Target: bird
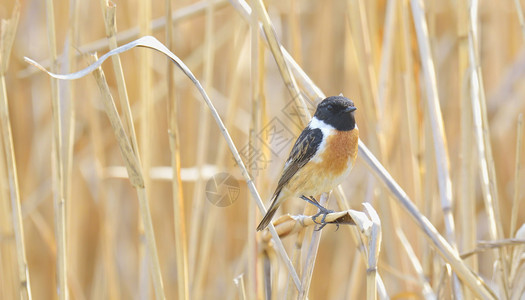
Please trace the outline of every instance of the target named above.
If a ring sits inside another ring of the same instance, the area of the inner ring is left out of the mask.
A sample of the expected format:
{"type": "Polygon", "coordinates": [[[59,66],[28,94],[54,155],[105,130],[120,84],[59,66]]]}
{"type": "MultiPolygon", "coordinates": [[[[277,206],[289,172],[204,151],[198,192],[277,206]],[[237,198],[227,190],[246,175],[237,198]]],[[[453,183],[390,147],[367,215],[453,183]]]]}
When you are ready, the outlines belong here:
{"type": "Polygon", "coordinates": [[[347,177],[355,163],[358,150],[359,133],[354,114],[357,109],[352,101],[341,95],[327,97],[318,104],[315,114],[297,139],[286,161],[275,191],[272,196],[270,206],[257,228],[257,231],[265,230],[281,204],[289,198],[298,197],[318,207],[320,212],[311,218],[315,221],[316,216],[324,214],[322,221],[324,224],[324,219],[330,211],[321,206],[312,195],[317,196],[325,192],[329,192],[341,183],[347,177]]]}

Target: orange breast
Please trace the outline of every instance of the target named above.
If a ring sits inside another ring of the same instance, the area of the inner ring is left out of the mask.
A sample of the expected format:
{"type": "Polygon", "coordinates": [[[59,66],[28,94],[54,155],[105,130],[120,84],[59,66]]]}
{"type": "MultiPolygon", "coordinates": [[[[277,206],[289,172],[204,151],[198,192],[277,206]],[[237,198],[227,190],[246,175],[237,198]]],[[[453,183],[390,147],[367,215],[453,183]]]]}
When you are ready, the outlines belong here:
{"type": "Polygon", "coordinates": [[[355,162],[357,154],[358,136],[359,136],[357,127],[355,129],[348,131],[339,131],[335,134],[327,138],[325,151],[321,154],[321,160],[318,167],[331,172],[335,176],[341,175],[347,168],[350,161],[353,166],[355,162]]]}
{"type": "Polygon", "coordinates": [[[350,131],[341,131],[327,138],[324,150],[319,157],[308,163],[292,177],[286,187],[291,194],[316,196],[321,193],[329,191],[342,182],[343,178],[348,174],[356,159],[358,146],[358,129],[356,128],[350,131]]]}

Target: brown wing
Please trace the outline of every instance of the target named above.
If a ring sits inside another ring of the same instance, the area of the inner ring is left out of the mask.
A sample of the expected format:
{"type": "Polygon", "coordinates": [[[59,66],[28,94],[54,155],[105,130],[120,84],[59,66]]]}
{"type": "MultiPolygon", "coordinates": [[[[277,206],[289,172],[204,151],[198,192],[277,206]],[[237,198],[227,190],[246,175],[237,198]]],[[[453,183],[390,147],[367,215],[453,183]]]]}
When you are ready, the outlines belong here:
{"type": "Polygon", "coordinates": [[[313,129],[306,128],[298,138],[294,146],[286,163],[274,195],[274,197],[278,195],[282,189],[297,172],[300,169],[313,157],[318,150],[323,138],[322,132],[319,128],[313,129]]]}
{"type": "Polygon", "coordinates": [[[270,222],[277,210],[281,202],[279,200],[279,195],[283,188],[296,173],[300,169],[314,156],[318,149],[323,137],[321,129],[311,129],[307,128],[301,133],[294,146],[286,163],[277,187],[273,195],[270,207],[257,228],[258,231],[263,230],[270,222]]]}

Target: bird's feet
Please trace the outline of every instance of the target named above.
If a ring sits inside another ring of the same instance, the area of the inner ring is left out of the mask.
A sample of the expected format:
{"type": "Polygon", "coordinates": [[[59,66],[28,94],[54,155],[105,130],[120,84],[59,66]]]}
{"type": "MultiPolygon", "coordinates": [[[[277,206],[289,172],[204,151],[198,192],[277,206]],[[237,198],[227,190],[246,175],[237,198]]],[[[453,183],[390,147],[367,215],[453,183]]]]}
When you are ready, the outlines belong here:
{"type": "MultiPolygon", "coordinates": [[[[315,206],[319,209],[318,213],[314,215],[311,217],[314,223],[320,225],[319,228],[315,229],[315,231],[319,231],[323,228],[328,224],[325,220],[327,215],[334,212],[333,210],[330,210],[322,206],[313,196],[307,197],[303,195],[300,198],[315,206]],[[322,218],[320,223],[316,221],[317,217],[321,216],[322,214],[322,218]]],[[[339,224],[337,224],[337,227],[339,227],[339,224]]]]}

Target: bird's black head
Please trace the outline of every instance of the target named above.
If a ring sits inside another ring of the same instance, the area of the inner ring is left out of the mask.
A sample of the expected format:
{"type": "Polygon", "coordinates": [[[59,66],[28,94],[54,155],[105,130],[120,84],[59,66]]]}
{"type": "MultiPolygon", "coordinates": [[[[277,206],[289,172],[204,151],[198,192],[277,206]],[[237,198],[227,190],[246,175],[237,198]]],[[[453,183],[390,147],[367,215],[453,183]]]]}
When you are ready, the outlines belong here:
{"type": "Polygon", "coordinates": [[[355,122],[354,111],[357,109],[352,101],[342,96],[332,96],[323,100],[317,107],[314,117],[332,126],[337,130],[346,131],[351,130],[355,128],[355,122]]]}

